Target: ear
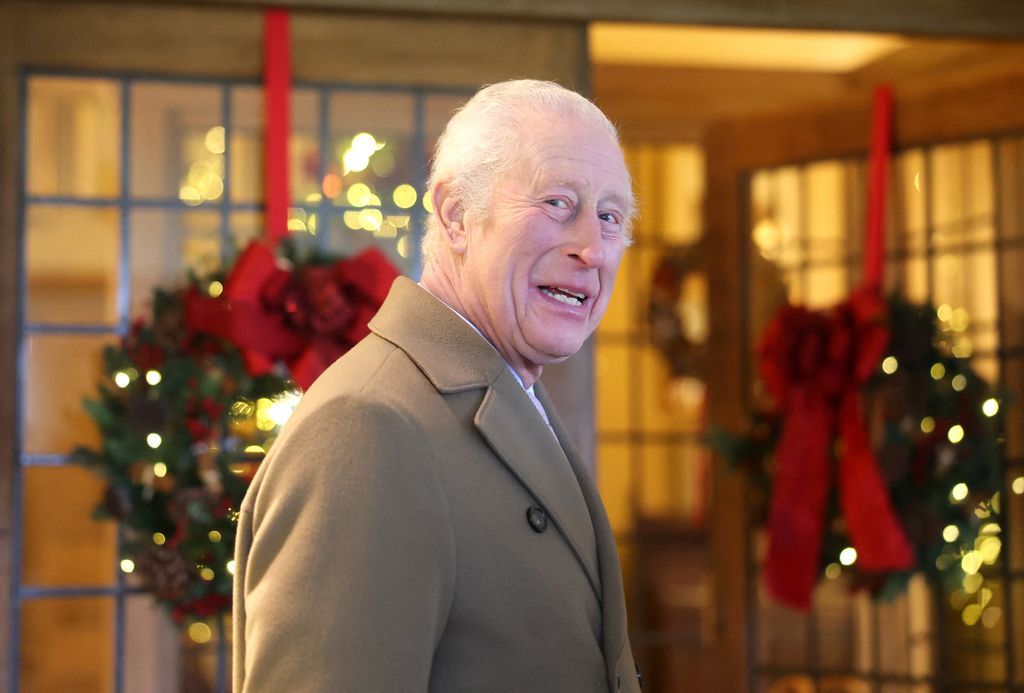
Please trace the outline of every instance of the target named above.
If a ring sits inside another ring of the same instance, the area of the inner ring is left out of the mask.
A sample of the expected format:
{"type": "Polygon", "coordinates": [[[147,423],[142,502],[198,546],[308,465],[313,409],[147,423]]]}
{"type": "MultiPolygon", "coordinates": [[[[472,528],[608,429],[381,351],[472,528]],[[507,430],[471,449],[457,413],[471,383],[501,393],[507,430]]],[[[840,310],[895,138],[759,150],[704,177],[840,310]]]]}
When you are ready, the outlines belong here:
{"type": "Polygon", "coordinates": [[[451,193],[446,183],[441,182],[435,185],[431,193],[431,198],[435,214],[439,222],[447,245],[456,254],[460,255],[465,252],[468,240],[464,222],[464,212],[461,201],[457,200],[451,193]]]}

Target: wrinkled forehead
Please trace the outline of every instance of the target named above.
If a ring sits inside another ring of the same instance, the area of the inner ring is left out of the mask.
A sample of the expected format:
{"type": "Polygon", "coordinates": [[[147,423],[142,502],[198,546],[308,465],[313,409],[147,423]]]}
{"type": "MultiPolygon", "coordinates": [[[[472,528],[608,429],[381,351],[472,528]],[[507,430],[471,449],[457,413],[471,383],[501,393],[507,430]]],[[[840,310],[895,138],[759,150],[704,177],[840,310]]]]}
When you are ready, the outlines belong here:
{"type": "Polygon", "coordinates": [[[622,149],[616,138],[608,128],[590,119],[563,115],[559,118],[548,117],[545,121],[534,120],[521,134],[519,169],[537,185],[565,185],[571,187],[583,186],[603,200],[614,203],[631,214],[633,206],[632,182],[627,169],[622,149]]]}

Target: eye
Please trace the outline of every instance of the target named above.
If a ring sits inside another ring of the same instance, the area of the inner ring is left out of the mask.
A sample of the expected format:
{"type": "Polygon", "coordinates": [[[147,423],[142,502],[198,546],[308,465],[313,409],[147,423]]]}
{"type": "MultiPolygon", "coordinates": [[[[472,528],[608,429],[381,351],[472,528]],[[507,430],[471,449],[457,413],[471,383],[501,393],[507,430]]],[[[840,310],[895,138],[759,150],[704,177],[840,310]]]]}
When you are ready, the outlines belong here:
{"type": "Polygon", "coordinates": [[[565,199],[559,198],[554,198],[546,200],[546,204],[550,205],[550,206],[562,209],[569,209],[569,204],[565,199]]]}
{"type": "Polygon", "coordinates": [[[619,215],[613,212],[602,212],[598,214],[598,215],[601,220],[608,223],[616,224],[620,224],[621,222],[619,215]]]}

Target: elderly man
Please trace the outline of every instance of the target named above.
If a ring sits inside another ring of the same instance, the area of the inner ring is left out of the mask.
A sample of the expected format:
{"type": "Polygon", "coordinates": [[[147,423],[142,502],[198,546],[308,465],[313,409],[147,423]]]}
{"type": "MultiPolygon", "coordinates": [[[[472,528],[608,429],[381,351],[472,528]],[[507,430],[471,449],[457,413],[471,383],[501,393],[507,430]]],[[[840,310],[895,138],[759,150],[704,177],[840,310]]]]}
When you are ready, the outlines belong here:
{"type": "Polygon", "coordinates": [[[522,80],[481,89],[451,120],[438,144],[429,186],[435,212],[424,240],[425,268],[419,285],[400,277],[370,326],[373,333],[330,368],[308,391],[255,479],[240,512],[236,555],[234,668],[235,692],[330,691],[401,693],[636,691],[639,686],[628,639],[619,562],[603,503],[537,381],[544,365],[562,361],[578,351],[605,312],[628,237],[634,199],[614,127],[590,101],[555,84],[522,80]]]}

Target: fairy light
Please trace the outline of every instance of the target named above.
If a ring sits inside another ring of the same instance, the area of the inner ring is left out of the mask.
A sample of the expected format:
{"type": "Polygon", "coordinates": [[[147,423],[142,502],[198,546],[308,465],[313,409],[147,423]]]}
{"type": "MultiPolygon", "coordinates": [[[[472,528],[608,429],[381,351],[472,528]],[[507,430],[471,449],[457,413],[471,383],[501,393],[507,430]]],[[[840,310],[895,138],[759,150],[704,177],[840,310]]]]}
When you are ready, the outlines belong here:
{"type": "Polygon", "coordinates": [[[846,547],[840,552],[839,559],[840,563],[844,566],[851,566],[857,561],[857,551],[852,547],[846,547]]]}
{"type": "Polygon", "coordinates": [[[202,622],[195,622],[189,626],[188,631],[189,637],[198,644],[204,644],[209,642],[212,637],[212,631],[208,625],[202,622]]]}
{"type": "Polygon", "coordinates": [[[994,398],[988,398],[982,405],[982,412],[985,416],[990,418],[995,416],[999,410],[999,402],[994,398]]]}
{"type": "Polygon", "coordinates": [[[960,482],[955,485],[950,493],[950,498],[956,502],[962,501],[967,498],[969,491],[968,487],[966,483],[960,482]]]}
{"type": "Polygon", "coordinates": [[[128,373],[124,371],[117,371],[113,376],[113,380],[116,386],[122,389],[126,388],[130,385],[131,379],[128,373]]]}
{"type": "Polygon", "coordinates": [[[147,445],[151,448],[155,449],[159,447],[162,443],[162,437],[157,433],[153,432],[148,434],[146,438],[147,445]]]}
{"type": "Polygon", "coordinates": [[[890,375],[894,374],[898,369],[899,364],[895,356],[887,356],[882,362],[881,368],[885,374],[890,375]]]}
{"type": "Polygon", "coordinates": [[[962,441],[964,437],[964,430],[962,426],[957,423],[950,428],[947,434],[947,438],[951,443],[956,444],[962,441]]]}

